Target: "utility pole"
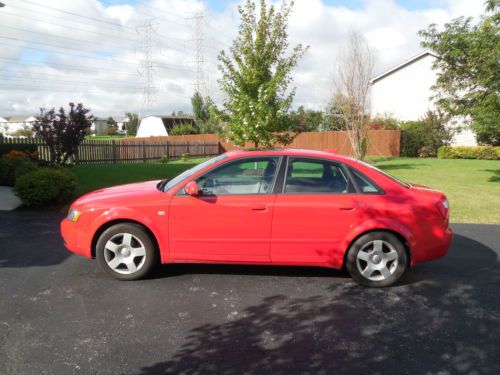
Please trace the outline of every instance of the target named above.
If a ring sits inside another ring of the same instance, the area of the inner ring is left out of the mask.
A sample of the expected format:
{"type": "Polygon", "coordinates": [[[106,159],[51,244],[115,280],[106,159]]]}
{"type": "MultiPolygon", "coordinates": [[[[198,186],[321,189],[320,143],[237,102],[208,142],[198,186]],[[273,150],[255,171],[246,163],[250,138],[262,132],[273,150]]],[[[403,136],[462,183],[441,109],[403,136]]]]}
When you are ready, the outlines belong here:
{"type": "Polygon", "coordinates": [[[156,102],[156,88],[154,78],[155,67],[153,61],[152,55],[153,49],[153,36],[156,31],[156,26],[152,20],[149,20],[136,28],[138,34],[142,36],[143,40],[143,60],[142,60],[138,70],[143,77],[143,104],[146,116],[151,115],[151,111],[156,102]]]}

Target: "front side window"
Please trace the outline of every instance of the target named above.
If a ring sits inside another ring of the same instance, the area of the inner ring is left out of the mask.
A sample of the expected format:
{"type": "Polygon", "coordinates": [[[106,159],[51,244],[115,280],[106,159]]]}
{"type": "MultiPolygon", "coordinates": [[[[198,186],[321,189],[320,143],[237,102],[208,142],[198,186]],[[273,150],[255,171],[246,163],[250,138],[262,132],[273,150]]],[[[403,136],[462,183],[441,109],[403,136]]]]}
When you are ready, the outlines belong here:
{"type": "Polygon", "coordinates": [[[341,194],[348,193],[350,189],[349,185],[349,181],[339,164],[323,160],[309,160],[297,158],[290,158],[288,166],[284,192],[290,194],[313,194],[317,193],[334,194],[341,194]]]}
{"type": "Polygon", "coordinates": [[[198,188],[202,195],[231,195],[254,194],[265,194],[269,193],[277,170],[279,158],[277,157],[246,159],[229,163],[218,168],[204,175],[197,179],[198,188]]]}
{"type": "Polygon", "coordinates": [[[163,186],[163,191],[167,191],[171,189],[181,182],[205,168],[222,160],[228,157],[226,154],[222,154],[208,160],[197,165],[192,168],[185,171],[174,178],[168,181],[164,187],[163,186]]]}

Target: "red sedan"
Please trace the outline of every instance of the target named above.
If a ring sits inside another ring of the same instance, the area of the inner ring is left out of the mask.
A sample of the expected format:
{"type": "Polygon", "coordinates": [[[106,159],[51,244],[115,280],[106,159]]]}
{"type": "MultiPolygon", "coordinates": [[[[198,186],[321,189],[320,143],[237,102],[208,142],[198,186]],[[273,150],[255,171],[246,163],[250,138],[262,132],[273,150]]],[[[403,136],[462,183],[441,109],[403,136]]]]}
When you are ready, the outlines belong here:
{"type": "Polygon", "coordinates": [[[291,149],[287,150],[229,152],[204,162],[170,180],[145,182],[107,188],[90,193],[75,201],[61,224],[62,235],[68,250],[95,259],[105,272],[121,280],[130,280],[142,278],[158,263],[225,263],[271,265],[301,265],[327,267],[338,269],[345,267],[355,280],[366,286],[381,287],[395,283],[405,271],[416,264],[441,257],[447,252],[452,238],[452,232],[449,226],[449,206],[445,195],[433,189],[401,182],[368,164],[333,153],[291,149]]]}

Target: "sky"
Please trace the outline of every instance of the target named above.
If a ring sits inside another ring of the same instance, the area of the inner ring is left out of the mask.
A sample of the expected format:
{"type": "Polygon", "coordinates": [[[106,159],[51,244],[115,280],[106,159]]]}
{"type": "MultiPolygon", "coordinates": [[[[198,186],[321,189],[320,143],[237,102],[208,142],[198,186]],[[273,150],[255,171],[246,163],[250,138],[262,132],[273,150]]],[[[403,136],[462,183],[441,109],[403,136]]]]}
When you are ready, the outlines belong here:
{"type": "MultiPolygon", "coordinates": [[[[201,39],[199,59],[203,61],[200,88],[203,94],[211,96],[218,105],[225,99],[218,87],[217,55],[222,50],[227,50],[236,34],[239,22],[237,8],[242,1],[214,0],[1,0],[6,6],[0,9],[0,117],[18,114],[35,114],[41,106],[47,108],[65,106],[70,102],[82,103],[96,115],[102,117],[122,115],[126,112],[135,112],[143,116],[149,114],[169,114],[173,111],[190,112],[190,99],[196,88],[197,55],[196,51],[197,39],[201,39]],[[149,112],[144,100],[145,72],[145,26],[149,22],[152,28],[150,53],[153,103],[149,112]],[[196,13],[204,16],[199,23],[201,33],[196,33],[196,13]]],[[[337,58],[352,30],[361,33],[369,43],[375,58],[374,76],[423,51],[417,32],[431,23],[443,24],[459,16],[478,17],[484,10],[483,0],[296,0],[289,22],[289,37],[291,46],[301,43],[309,46],[309,50],[301,60],[293,73],[292,86],[297,88],[293,107],[301,105],[313,109],[324,109],[334,92],[337,58]]]]}

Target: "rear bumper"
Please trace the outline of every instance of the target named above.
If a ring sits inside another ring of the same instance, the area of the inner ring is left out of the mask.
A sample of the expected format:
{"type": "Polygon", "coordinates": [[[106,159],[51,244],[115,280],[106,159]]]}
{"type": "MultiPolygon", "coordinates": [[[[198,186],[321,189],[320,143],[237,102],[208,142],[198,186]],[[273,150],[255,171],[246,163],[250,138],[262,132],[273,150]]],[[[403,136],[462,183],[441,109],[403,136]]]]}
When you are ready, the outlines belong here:
{"type": "Polygon", "coordinates": [[[79,235],[80,234],[77,227],[77,223],[71,221],[66,218],[61,221],[60,226],[62,238],[63,238],[65,247],[69,250],[77,254],[82,255],[89,258],[91,257],[90,249],[82,247],[81,244],[82,242],[79,235]]]}
{"type": "Polygon", "coordinates": [[[433,231],[432,235],[428,237],[422,241],[418,241],[424,245],[419,246],[419,249],[412,254],[412,266],[416,264],[440,258],[447,254],[453,238],[453,233],[451,228],[448,225],[446,228],[437,231],[433,231]]]}

